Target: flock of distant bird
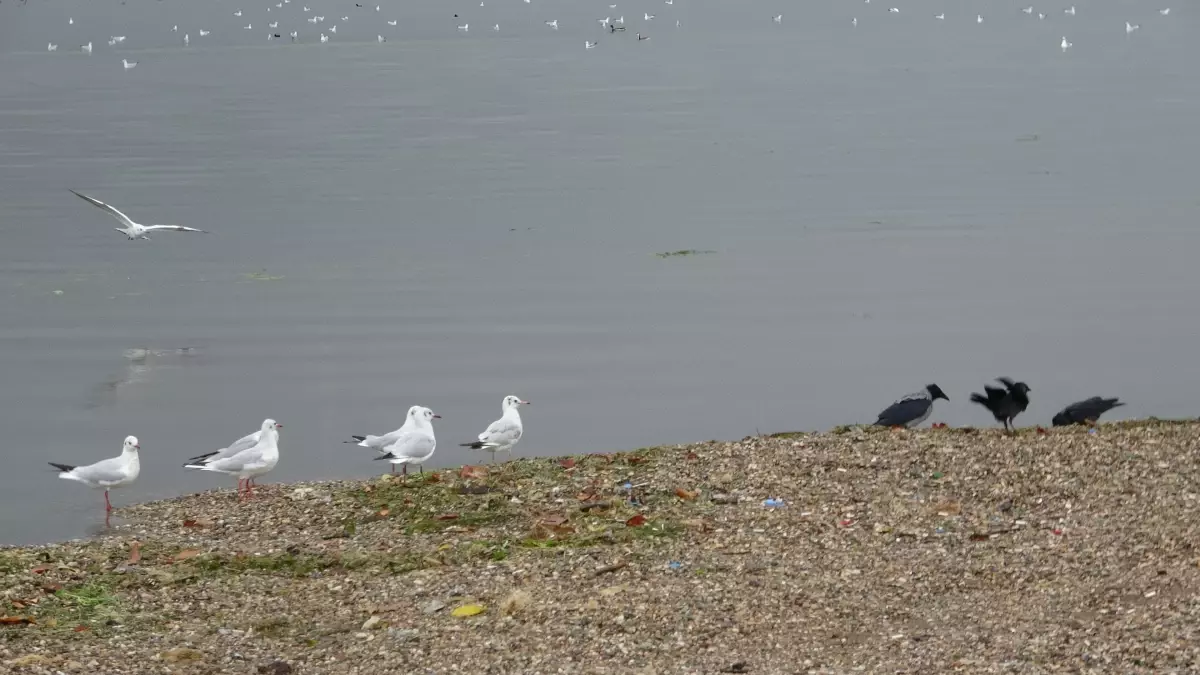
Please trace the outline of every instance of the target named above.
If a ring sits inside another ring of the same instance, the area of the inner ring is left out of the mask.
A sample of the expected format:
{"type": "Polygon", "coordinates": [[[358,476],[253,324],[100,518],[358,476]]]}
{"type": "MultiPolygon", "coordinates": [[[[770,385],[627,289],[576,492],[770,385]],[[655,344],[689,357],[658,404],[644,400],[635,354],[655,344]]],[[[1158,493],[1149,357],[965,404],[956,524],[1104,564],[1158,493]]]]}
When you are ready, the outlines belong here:
{"type": "MultiPolygon", "coordinates": [[[[270,418],[264,420],[259,430],[240,438],[226,447],[190,458],[183,464],[184,468],[220,473],[236,477],[238,497],[252,497],[256,478],[274,469],[279,460],[279,441],[281,424],[270,418]]],[[[411,406],[401,427],[384,435],[352,435],[348,442],[378,451],[374,459],[390,462],[393,474],[398,464],[406,476],[409,464],[419,467],[432,457],[437,446],[432,421],[441,417],[425,406],[411,406]]],[[[104,491],[106,519],[113,509],[109,497],[109,490],[131,485],[140,475],[139,439],[129,435],[124,441],[122,453],[118,456],[82,466],[51,462],[51,466],[59,470],[59,478],[75,481],[104,491]]],[[[460,446],[493,453],[510,452],[523,435],[523,426],[519,410],[520,406],[529,405],[529,401],[510,395],[502,400],[502,416],[489,425],[475,440],[460,446]]]]}
{"type": "MultiPolygon", "coordinates": [[[[624,15],[614,19],[610,17],[597,20],[601,27],[613,33],[626,31],[624,15]]],[[[277,32],[280,21],[276,20],[267,24],[267,40],[281,39],[283,35],[277,32]]],[[[319,31],[319,41],[324,44],[330,41],[329,35],[337,33],[337,23],[328,28],[330,34],[319,31]]],[[[272,9],[281,10],[292,0],[282,0],[266,8],[266,13],[271,13],[272,9]]],[[[326,16],[314,14],[305,20],[314,25],[324,23],[326,16]]],[[[125,42],[126,36],[111,36],[108,42],[110,47],[125,42]]],[[[1130,34],[1140,29],[1140,25],[1125,21],[1125,33],[1130,34]]],[[[1074,46],[1064,35],[1059,46],[1065,52],[1074,46]]],[[[138,62],[121,59],[124,69],[129,70],[137,66],[138,62]]],[[[469,33],[471,23],[467,22],[461,25],[455,24],[460,33],[469,33]]],[[[545,25],[555,30],[559,30],[558,19],[544,21],[545,25]]],[[[80,46],[81,52],[93,53],[93,43],[89,42],[80,46]]],[[[1073,5],[1062,10],[1064,15],[1075,16],[1077,8],[1073,5]]],[[[643,12],[643,20],[648,23],[657,18],[653,13],[643,12]]],[[[585,40],[585,49],[592,49],[599,45],[599,41],[585,40]]],[[[298,41],[300,35],[298,30],[293,30],[288,34],[292,42],[298,41]]],[[[1032,16],[1035,11],[1031,4],[1021,9],[1024,14],[1032,16]]],[[[184,46],[190,45],[190,33],[185,32],[181,41],[184,46]]],[[[784,14],[772,15],[772,21],[777,24],[782,23],[784,14]]],[[[1169,16],[1171,8],[1163,8],[1157,11],[1161,16],[1169,16]]],[[[395,28],[398,24],[398,19],[386,20],[387,26],[395,28]]],[[[932,18],[945,21],[947,15],[943,11],[932,18]]],[[[983,14],[977,14],[975,20],[978,25],[985,22],[983,14]]],[[[205,37],[211,34],[211,30],[199,29],[199,36],[205,37]]],[[[648,40],[649,36],[637,32],[638,42],[648,40]]],[[[47,45],[48,51],[57,51],[58,45],[52,42],[47,45]]],[[[376,36],[379,43],[387,42],[387,38],[381,34],[376,36]]],[[[890,7],[889,13],[901,13],[900,7],[890,7]]],[[[1039,11],[1036,16],[1040,20],[1046,19],[1047,14],[1039,11]]],[[[239,9],[232,15],[239,18],[243,16],[243,10],[239,9]]],[[[312,9],[306,5],[302,7],[303,13],[312,13],[312,9]]],[[[355,3],[356,9],[370,9],[361,3],[355,3]]],[[[850,19],[853,26],[858,26],[858,17],[850,19]]],[[[248,23],[243,30],[253,30],[253,23],[248,23]]],[[[496,24],[490,28],[497,33],[500,29],[500,25],[496,24]]],[[[374,8],[375,12],[382,12],[382,6],[377,4],[374,8]]],[[[340,17],[342,22],[350,21],[350,15],[340,17]]],[[[664,0],[666,5],[673,5],[675,0],[664,0]]],[[[170,29],[174,32],[180,31],[177,24],[170,29]]],[[[74,18],[68,18],[68,25],[74,25],[74,18]]],[[[460,14],[454,13],[454,19],[461,19],[460,14]]],[[[615,9],[617,4],[609,4],[609,9],[615,9]]],[[[485,0],[480,2],[481,7],[485,5],[485,0]]],[[[523,0],[528,5],[532,0],[523,0]]],[[[676,28],[681,25],[677,19],[676,28]]],[[[864,0],[868,5],[872,0],[864,0]]]]}
{"type": "MultiPolygon", "coordinates": [[[[996,378],[1004,387],[984,386],[985,394],[974,393],[970,394],[970,401],[982,405],[990,411],[997,422],[1003,423],[1006,431],[1012,430],[1015,417],[1025,411],[1029,404],[1030,387],[1025,382],[1016,382],[1006,377],[996,378]]],[[[879,414],[875,424],[881,426],[911,428],[925,421],[932,414],[933,402],[937,399],[950,400],[937,384],[930,384],[920,390],[903,396],[879,414]]],[[[1095,423],[1105,412],[1125,404],[1118,399],[1095,396],[1071,404],[1051,418],[1054,426],[1095,423]]]]}

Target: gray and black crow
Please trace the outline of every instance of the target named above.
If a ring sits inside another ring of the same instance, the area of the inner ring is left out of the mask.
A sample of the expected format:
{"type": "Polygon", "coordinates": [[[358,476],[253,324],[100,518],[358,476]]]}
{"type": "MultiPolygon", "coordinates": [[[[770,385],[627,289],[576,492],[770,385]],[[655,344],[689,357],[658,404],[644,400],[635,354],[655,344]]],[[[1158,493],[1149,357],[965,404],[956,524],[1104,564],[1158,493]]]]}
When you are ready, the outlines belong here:
{"type": "Polygon", "coordinates": [[[1117,398],[1104,398],[1096,396],[1070,404],[1051,419],[1054,426],[1064,426],[1074,424],[1087,424],[1096,421],[1103,414],[1116,407],[1126,405],[1117,398]]]}
{"type": "Polygon", "coordinates": [[[1003,423],[1006,431],[1010,429],[1014,419],[1020,413],[1025,411],[1029,404],[1028,394],[1031,390],[1025,382],[1014,382],[1009,378],[1001,377],[996,380],[1005,385],[1005,389],[984,385],[986,396],[975,393],[970,394],[970,401],[983,405],[991,411],[996,421],[1003,423]]]}
{"type": "Polygon", "coordinates": [[[932,413],[934,399],[950,400],[937,384],[930,384],[920,390],[903,396],[879,414],[875,425],[891,427],[899,426],[910,428],[918,425],[925,421],[932,413]]]}

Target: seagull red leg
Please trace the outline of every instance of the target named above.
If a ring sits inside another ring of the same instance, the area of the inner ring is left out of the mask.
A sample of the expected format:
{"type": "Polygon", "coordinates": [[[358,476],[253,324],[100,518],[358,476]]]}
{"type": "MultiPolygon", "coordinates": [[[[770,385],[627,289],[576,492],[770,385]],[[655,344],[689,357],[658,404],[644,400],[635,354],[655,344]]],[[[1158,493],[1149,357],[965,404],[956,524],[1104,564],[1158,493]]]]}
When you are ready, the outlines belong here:
{"type": "Polygon", "coordinates": [[[106,489],[104,493],[106,506],[106,514],[113,510],[111,503],[109,499],[109,491],[106,489]]]}

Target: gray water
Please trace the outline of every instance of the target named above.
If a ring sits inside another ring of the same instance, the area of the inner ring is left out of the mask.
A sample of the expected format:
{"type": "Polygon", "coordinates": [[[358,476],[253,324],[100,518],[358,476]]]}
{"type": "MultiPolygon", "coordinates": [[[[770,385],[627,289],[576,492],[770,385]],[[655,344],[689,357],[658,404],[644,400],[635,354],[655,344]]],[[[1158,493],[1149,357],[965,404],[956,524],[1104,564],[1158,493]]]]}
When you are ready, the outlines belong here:
{"type": "Polygon", "coordinates": [[[498,416],[505,393],[531,399],[518,456],[602,451],[869,421],[894,398],[933,380],[950,394],[930,421],[990,426],[992,419],[966,396],[1000,374],[1029,381],[1034,403],[1020,423],[1045,423],[1063,404],[1095,394],[1122,396],[1125,417],[1196,415],[1197,157],[1200,153],[1197,18],[1185,5],[1165,18],[1143,0],[1080,3],[1077,17],[1047,6],[1043,22],[1007,2],[894,2],[634,2],[492,2],[386,1],[382,13],[328,0],[298,0],[266,14],[267,2],[6,2],[0,5],[0,410],[0,544],[85,536],[102,521],[102,495],[56,478],[46,461],[84,463],[115,455],[127,433],[141,437],[142,478],[113,497],[118,505],[234,484],[232,478],[182,470],[181,461],[253,431],[267,415],[283,422],[282,460],[268,481],[363,477],[383,469],[367,450],[341,444],[349,433],[388,432],[414,403],[440,412],[438,466],[479,460],[461,447],[498,416]],[[114,219],[68,193],[68,187],[108,201],[141,222],[178,223],[213,230],[213,235],[161,234],[133,243],[113,231],[114,219]],[[620,12],[630,31],[612,36],[594,21],[620,12]],[[715,253],[663,259],[653,254],[679,248],[715,253]],[[267,22],[278,18],[283,41],[266,42],[267,22]],[[316,33],[336,23],[330,44],[316,44],[316,33]],[[1127,37],[1125,19],[1143,27],[1127,37]]]}

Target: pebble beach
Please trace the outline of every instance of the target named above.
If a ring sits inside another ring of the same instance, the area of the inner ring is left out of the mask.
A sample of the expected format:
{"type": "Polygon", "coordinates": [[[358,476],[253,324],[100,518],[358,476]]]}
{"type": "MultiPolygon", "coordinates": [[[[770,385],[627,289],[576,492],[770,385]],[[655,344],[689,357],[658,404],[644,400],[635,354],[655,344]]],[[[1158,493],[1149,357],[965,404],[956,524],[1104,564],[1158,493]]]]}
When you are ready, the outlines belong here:
{"type": "Polygon", "coordinates": [[[0,671],[16,673],[314,673],[341,675],[393,672],[434,673],[1186,673],[1200,668],[1200,423],[1150,420],[1068,428],[899,430],[853,427],[574,457],[526,459],[346,482],[261,485],[256,499],[240,503],[230,489],[116,509],[111,531],[94,539],[0,550],[0,671]]]}

